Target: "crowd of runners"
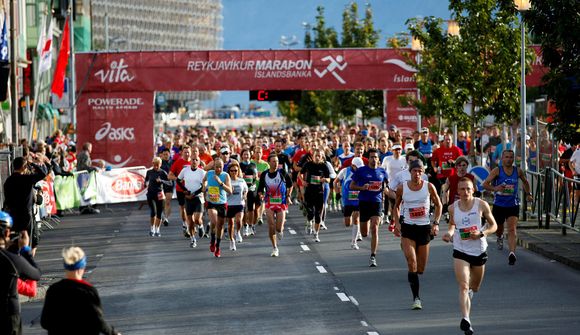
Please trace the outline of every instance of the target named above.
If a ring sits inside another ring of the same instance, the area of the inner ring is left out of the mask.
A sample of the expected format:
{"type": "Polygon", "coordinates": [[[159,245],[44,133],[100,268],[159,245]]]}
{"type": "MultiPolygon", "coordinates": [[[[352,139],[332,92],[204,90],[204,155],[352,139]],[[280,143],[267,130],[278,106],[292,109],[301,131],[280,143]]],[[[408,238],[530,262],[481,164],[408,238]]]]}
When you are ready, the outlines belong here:
{"type": "Polygon", "coordinates": [[[278,242],[284,237],[284,226],[289,207],[293,203],[303,212],[305,234],[317,243],[322,241],[328,211],[342,212],[345,227],[351,227],[350,248],[359,250],[359,243],[370,235],[369,267],[378,267],[379,227],[384,224],[396,236],[401,238],[401,248],[408,264],[408,280],[413,297],[412,309],[423,309],[419,292],[419,277],[424,274],[428,260],[430,240],[439,235],[439,221],[445,217],[449,228],[442,237],[443,241],[453,243],[454,267],[459,288],[460,307],[462,314],[460,328],[467,334],[473,333],[469,316],[472,296],[480,287],[487,258],[487,236],[496,233],[497,249],[503,250],[504,226],[507,222],[508,265],[516,265],[516,230],[520,209],[520,186],[527,198],[531,197],[530,188],[522,169],[515,165],[516,155],[512,148],[502,147],[501,143],[473,143],[485,154],[498,159],[482,187],[494,197],[492,210],[486,201],[479,199],[474,176],[467,172],[470,163],[466,156],[471,142],[462,131],[456,142],[450,132],[434,135],[427,127],[405,138],[394,125],[384,132],[373,125],[365,127],[315,127],[298,129],[237,131],[232,129],[220,131],[210,128],[190,128],[159,134],[157,152],[146,178],[148,203],[151,211],[150,236],[159,238],[161,225],[169,225],[172,195],[176,194],[183,233],[192,248],[197,248],[204,237],[210,241],[206,246],[215,257],[221,257],[225,231],[230,250],[235,251],[245,239],[256,234],[256,226],[266,222],[274,258],[280,256],[278,242]]]}

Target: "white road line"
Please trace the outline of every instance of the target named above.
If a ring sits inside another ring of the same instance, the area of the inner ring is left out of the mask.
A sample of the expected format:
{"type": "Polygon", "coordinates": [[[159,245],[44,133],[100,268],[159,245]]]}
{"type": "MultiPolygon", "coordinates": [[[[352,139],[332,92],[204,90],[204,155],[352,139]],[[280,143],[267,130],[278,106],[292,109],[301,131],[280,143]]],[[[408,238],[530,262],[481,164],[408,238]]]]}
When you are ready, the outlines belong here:
{"type": "Polygon", "coordinates": [[[319,265],[321,263],[317,262],[314,262],[315,265],[319,265]]]}
{"type": "Polygon", "coordinates": [[[310,248],[306,245],[301,245],[301,248],[305,251],[310,251],[310,248]]]}
{"type": "Polygon", "coordinates": [[[340,293],[336,293],[339,298],[342,302],[345,302],[350,301],[348,297],[347,297],[345,293],[339,292],[340,293]]]}
{"type": "Polygon", "coordinates": [[[316,266],[316,267],[321,274],[327,273],[327,270],[322,266],[316,266]]]}
{"type": "Polygon", "coordinates": [[[373,332],[375,331],[371,332],[367,332],[367,335],[381,335],[377,332],[373,332]]]}
{"type": "Polygon", "coordinates": [[[363,327],[368,327],[368,323],[366,321],[362,320],[360,322],[363,327]]]}
{"type": "Polygon", "coordinates": [[[351,301],[355,306],[359,306],[359,303],[353,296],[349,296],[349,298],[351,301]]]}
{"type": "Polygon", "coordinates": [[[289,229],[290,234],[292,235],[296,235],[297,233],[295,230],[291,229],[289,229]]]}
{"type": "Polygon", "coordinates": [[[337,291],[340,289],[338,287],[334,287],[334,290],[337,291]]]}

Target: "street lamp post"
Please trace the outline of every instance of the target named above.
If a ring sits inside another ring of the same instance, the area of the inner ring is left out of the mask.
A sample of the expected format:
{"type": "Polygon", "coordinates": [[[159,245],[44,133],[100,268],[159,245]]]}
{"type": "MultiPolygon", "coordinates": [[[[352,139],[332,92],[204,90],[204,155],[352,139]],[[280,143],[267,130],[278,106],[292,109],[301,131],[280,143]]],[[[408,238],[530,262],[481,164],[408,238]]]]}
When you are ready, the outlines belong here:
{"type": "Polygon", "coordinates": [[[521,143],[520,147],[521,153],[521,161],[520,166],[524,171],[527,158],[526,155],[526,97],[525,70],[525,27],[523,13],[531,8],[530,0],[514,0],[517,9],[521,15],[521,20],[520,24],[521,28],[521,83],[520,88],[521,130],[521,143]]]}
{"type": "MultiPolygon", "coordinates": [[[[411,49],[416,52],[416,56],[417,66],[419,66],[421,62],[421,51],[423,50],[423,46],[421,42],[418,38],[414,37],[413,36],[411,43],[411,49]]],[[[417,131],[421,132],[422,124],[422,120],[421,115],[419,110],[417,110],[417,131]]],[[[417,98],[420,102],[421,99],[420,90],[421,89],[417,88],[417,98]]]]}

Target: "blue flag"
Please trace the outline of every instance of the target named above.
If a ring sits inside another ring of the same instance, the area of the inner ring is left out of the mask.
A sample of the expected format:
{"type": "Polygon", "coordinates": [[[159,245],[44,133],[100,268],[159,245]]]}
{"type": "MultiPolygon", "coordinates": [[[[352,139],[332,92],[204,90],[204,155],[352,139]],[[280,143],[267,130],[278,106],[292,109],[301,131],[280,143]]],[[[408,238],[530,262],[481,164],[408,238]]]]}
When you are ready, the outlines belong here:
{"type": "Polygon", "coordinates": [[[4,12],[4,17],[2,30],[0,38],[0,61],[4,62],[8,62],[9,60],[8,47],[7,30],[6,21],[7,18],[5,13],[4,12]]]}

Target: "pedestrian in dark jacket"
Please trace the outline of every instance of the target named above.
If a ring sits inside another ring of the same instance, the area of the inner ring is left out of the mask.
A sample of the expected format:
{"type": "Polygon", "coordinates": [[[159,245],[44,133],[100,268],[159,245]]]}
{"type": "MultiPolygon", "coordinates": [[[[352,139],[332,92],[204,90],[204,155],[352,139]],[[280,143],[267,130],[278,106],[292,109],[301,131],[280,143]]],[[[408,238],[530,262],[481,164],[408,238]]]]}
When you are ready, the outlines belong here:
{"type": "Polygon", "coordinates": [[[78,247],[69,247],[64,249],[62,253],[64,261],[65,278],[49,287],[47,291],[41,317],[41,326],[48,331],[49,335],[57,334],[62,335],[75,334],[92,335],[105,334],[109,335],[120,334],[105,321],[103,310],[98,292],[92,285],[83,280],[86,264],[86,257],[84,251],[78,247]]]}
{"type": "Polygon", "coordinates": [[[21,233],[17,244],[11,244],[9,237],[13,222],[11,217],[8,213],[0,211],[0,334],[13,335],[18,335],[22,334],[19,299],[17,288],[18,279],[28,279],[36,281],[40,280],[40,271],[33,260],[28,243],[28,236],[21,233]]]}

